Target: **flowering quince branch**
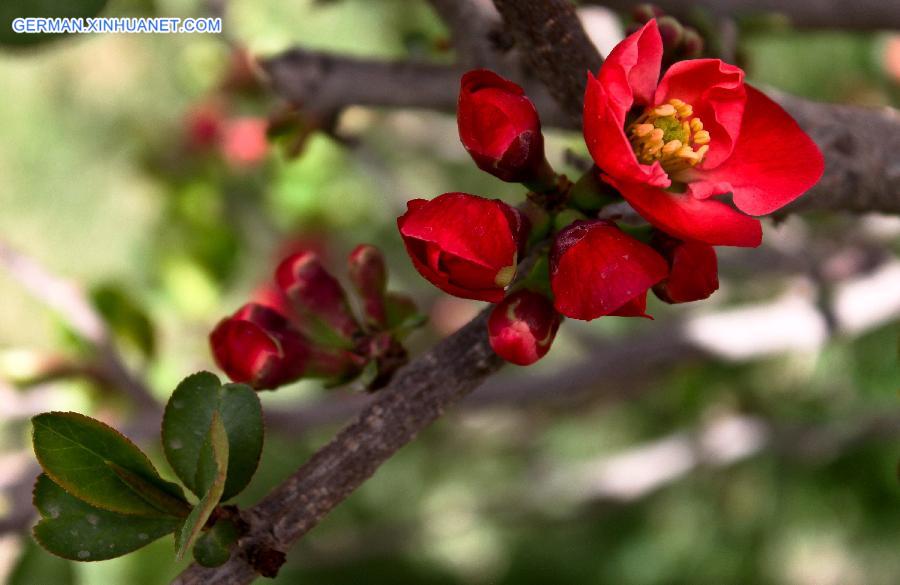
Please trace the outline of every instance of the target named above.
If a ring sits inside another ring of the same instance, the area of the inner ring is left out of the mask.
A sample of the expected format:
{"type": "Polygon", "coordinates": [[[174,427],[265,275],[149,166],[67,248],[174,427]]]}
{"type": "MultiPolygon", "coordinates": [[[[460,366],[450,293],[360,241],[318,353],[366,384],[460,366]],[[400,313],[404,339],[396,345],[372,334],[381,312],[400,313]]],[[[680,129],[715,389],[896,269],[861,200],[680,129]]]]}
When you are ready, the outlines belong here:
{"type": "MultiPolygon", "coordinates": [[[[176,583],[248,583],[258,575],[275,576],[289,547],[374,473],[378,467],[506,361],[526,366],[548,353],[563,316],[587,321],[605,316],[645,317],[649,290],[668,303],[705,299],[718,288],[715,245],[759,245],[759,216],[777,210],[809,189],[822,174],[822,158],[815,145],[780,107],[744,82],[741,70],[717,60],[664,61],[666,43],[686,43],[683,35],[662,34],[653,18],[618,45],[596,75],[588,77],[584,114],[585,138],[596,166],[574,183],[555,173],[546,158],[538,111],[519,86],[485,69],[462,76],[458,105],[460,139],[478,167],[504,181],[524,184],[528,196],[518,207],[476,195],[455,192],[410,202],[397,227],[416,270],[448,294],[495,303],[475,320],[409,365],[401,339],[421,321],[409,299],[387,291],[383,258],[372,246],[360,246],[350,254],[349,273],[363,318],[354,313],[345,290],[311,251],[292,255],[277,266],[275,297],[248,303],[216,326],[209,339],[216,362],[235,383],[223,385],[209,372],[189,376],[176,388],[165,410],[162,439],[167,460],[195,501],[178,485],[163,480],[140,450],[113,429],[75,413],[48,413],[34,418],[34,446],[44,471],[35,487],[35,503],[43,518],[34,534],[51,552],[76,560],[111,559],[174,531],[179,559],[190,548],[197,562],[176,583]],[[257,505],[244,511],[222,504],[245,488],[256,468],[263,441],[262,413],[255,390],[274,389],[302,378],[319,378],[333,385],[359,378],[376,396],[352,423],[257,505]],[[626,200],[650,225],[623,225],[607,209],[626,200]]],[[[521,3],[544,8],[533,13],[496,0],[499,11],[525,43],[556,43],[563,57],[570,51],[574,65],[600,60],[574,18],[572,5],[561,0],[521,3]]],[[[582,82],[566,66],[548,75],[559,55],[546,47],[530,59],[566,109],[580,111],[582,82]]]]}

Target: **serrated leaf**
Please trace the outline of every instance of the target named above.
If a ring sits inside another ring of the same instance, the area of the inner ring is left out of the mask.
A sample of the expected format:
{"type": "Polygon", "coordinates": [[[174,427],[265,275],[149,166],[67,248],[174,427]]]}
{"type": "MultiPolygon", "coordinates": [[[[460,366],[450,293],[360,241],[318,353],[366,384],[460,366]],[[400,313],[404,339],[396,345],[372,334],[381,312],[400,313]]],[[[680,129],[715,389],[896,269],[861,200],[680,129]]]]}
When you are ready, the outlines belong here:
{"type": "Polygon", "coordinates": [[[201,536],[197,541],[193,549],[193,555],[198,564],[207,567],[216,567],[225,563],[230,556],[232,548],[239,538],[239,531],[232,522],[226,519],[222,519],[217,522],[214,527],[201,536]]]}
{"type": "Polygon", "coordinates": [[[171,515],[170,511],[155,506],[129,486],[107,463],[112,463],[134,474],[175,498],[184,499],[179,487],[162,479],[145,454],[129,440],[117,431],[101,422],[76,413],[50,412],[33,417],[33,443],[36,456],[45,473],[57,484],[77,498],[93,506],[120,513],[147,516],[171,515]]]}
{"type": "Polygon", "coordinates": [[[181,560],[185,554],[195,543],[211,514],[221,500],[227,476],[227,468],[229,456],[229,442],[223,422],[218,412],[214,412],[205,443],[209,445],[211,455],[210,459],[215,467],[215,472],[211,479],[208,490],[192,511],[176,534],[177,559],[181,560]]]}
{"type": "Polygon", "coordinates": [[[248,386],[241,384],[220,385],[218,377],[208,372],[201,372],[184,379],[173,393],[166,407],[162,428],[164,450],[169,463],[183,483],[199,497],[206,491],[205,486],[198,482],[203,443],[203,433],[209,428],[214,411],[219,412],[228,437],[229,447],[228,476],[222,499],[227,500],[243,490],[252,478],[257,468],[263,445],[264,433],[261,405],[255,392],[248,386]]]}
{"type": "Polygon", "coordinates": [[[181,522],[175,517],[146,517],[122,514],[94,507],[69,494],[43,473],[37,479],[34,490],[34,504],[42,518],[33,530],[34,537],[41,546],[53,554],[67,559],[79,561],[91,561],[111,559],[134,551],[175,530],[181,522]]]}

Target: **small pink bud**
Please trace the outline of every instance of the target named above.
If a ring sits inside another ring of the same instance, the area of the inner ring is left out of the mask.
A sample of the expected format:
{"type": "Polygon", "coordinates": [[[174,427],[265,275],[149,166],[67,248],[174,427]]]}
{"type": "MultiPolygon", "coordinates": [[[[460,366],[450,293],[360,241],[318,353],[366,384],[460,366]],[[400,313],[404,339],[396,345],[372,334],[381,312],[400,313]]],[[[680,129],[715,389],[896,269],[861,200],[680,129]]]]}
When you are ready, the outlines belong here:
{"type": "Polygon", "coordinates": [[[491,346],[498,355],[507,361],[519,365],[529,365],[539,360],[548,352],[560,324],[560,317],[547,297],[534,291],[524,289],[511,294],[493,308],[488,323],[488,329],[491,346]]]}
{"type": "Polygon", "coordinates": [[[349,306],[344,290],[338,281],[324,268],[316,254],[312,252],[302,252],[285,258],[276,270],[276,282],[301,318],[307,334],[317,341],[341,345],[350,346],[362,331],[349,306]]]}
{"type": "Polygon", "coordinates": [[[366,244],[361,244],[352,251],[349,257],[349,277],[362,301],[366,323],[373,328],[383,328],[386,324],[387,319],[384,296],[386,291],[387,279],[387,271],[383,255],[376,247],[366,244]]]}
{"type": "Polygon", "coordinates": [[[235,167],[252,167],[262,162],[266,155],[268,148],[267,135],[267,123],[266,119],[249,117],[230,120],[224,124],[221,146],[222,152],[227,162],[235,167]]]}

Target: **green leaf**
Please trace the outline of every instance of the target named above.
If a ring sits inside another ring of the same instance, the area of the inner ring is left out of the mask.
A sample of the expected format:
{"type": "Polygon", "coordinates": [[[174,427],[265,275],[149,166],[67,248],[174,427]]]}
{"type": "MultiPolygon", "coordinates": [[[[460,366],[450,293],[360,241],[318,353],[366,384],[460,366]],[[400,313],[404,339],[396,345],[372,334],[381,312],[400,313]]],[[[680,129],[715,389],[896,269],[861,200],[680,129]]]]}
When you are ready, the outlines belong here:
{"type": "Polygon", "coordinates": [[[162,427],[164,451],[169,462],[182,482],[199,497],[206,492],[205,486],[198,482],[203,433],[209,428],[214,412],[219,411],[228,437],[229,447],[228,476],[222,500],[227,500],[243,490],[252,478],[258,465],[263,445],[264,433],[261,405],[255,392],[248,386],[241,384],[228,384],[221,386],[218,377],[208,372],[200,372],[183,380],[173,393],[166,407],[162,427]]]}
{"type": "Polygon", "coordinates": [[[193,546],[213,511],[221,500],[227,476],[227,470],[229,455],[229,443],[225,428],[219,413],[215,411],[213,415],[207,438],[203,445],[208,445],[211,455],[210,459],[214,465],[214,471],[207,491],[192,511],[176,534],[177,559],[181,560],[188,549],[193,546]]]}
{"type": "Polygon", "coordinates": [[[207,567],[216,567],[225,563],[230,556],[231,550],[239,537],[239,531],[231,521],[224,519],[218,521],[215,526],[200,537],[193,549],[193,555],[198,564],[207,567]]]}
{"type": "Polygon", "coordinates": [[[49,552],[67,559],[81,561],[91,561],[111,559],[131,552],[175,530],[181,521],[172,517],[145,517],[115,513],[92,506],[69,494],[43,473],[37,479],[34,490],[34,504],[42,518],[32,531],[36,541],[49,552]]]}
{"type": "Polygon", "coordinates": [[[107,0],[3,0],[0,4],[0,45],[19,46],[33,45],[68,36],[64,34],[41,33],[33,34],[22,34],[14,32],[12,28],[12,23],[15,18],[24,17],[66,18],[75,17],[87,18],[97,16],[107,4],[107,0]]]}
{"type": "Polygon", "coordinates": [[[184,500],[180,488],[177,497],[167,491],[161,489],[153,483],[149,482],[142,477],[112,462],[107,462],[108,466],[115,472],[118,477],[149,503],[158,509],[168,511],[171,516],[185,517],[191,512],[191,506],[184,500]]]}
{"type": "Polygon", "coordinates": [[[178,486],[162,479],[144,453],[118,431],[98,421],[76,413],[50,412],[33,417],[33,443],[36,456],[45,473],[57,484],[77,498],[93,506],[120,513],[148,516],[172,515],[171,510],[159,507],[133,489],[109,464],[114,464],[138,477],[174,498],[184,501],[183,494],[178,486]]]}

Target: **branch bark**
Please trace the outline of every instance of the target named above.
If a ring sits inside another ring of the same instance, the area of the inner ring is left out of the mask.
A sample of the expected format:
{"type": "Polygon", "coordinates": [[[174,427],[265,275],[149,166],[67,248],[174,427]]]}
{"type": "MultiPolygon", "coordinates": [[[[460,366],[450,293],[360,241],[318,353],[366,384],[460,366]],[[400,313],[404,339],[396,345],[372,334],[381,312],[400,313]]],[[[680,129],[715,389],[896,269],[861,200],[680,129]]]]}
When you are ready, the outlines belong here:
{"type": "MultiPolygon", "coordinates": [[[[741,17],[766,14],[778,14],[787,17],[794,26],[805,28],[830,28],[872,30],[900,28],[900,4],[879,0],[857,0],[853,2],[841,0],[653,0],[653,4],[658,6],[668,13],[682,18],[690,16],[692,11],[701,8],[716,17],[741,17]]],[[[591,4],[599,4],[618,11],[627,12],[640,2],[636,0],[591,0],[591,4]]]]}

